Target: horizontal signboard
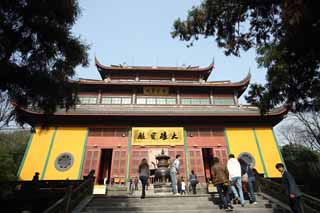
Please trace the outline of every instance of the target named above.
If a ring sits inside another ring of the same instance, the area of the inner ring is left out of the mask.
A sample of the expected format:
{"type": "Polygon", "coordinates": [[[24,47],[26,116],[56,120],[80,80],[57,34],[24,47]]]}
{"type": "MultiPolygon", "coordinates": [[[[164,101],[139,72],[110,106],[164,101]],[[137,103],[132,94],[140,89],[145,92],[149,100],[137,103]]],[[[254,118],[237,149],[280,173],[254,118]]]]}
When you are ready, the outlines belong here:
{"type": "Polygon", "coordinates": [[[184,144],[184,140],[183,127],[133,127],[132,130],[132,145],[182,145],[184,144]]]}

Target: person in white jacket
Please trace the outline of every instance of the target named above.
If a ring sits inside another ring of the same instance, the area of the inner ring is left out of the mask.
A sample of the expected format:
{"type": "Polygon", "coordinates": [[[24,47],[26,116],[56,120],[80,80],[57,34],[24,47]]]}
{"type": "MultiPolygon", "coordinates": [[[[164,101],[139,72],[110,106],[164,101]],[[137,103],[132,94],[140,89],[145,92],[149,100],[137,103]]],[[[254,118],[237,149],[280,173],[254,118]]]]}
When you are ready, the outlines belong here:
{"type": "Polygon", "coordinates": [[[231,183],[231,188],[233,192],[236,199],[240,199],[238,198],[240,197],[241,206],[244,206],[244,198],[242,189],[241,176],[241,168],[240,164],[236,158],[235,160],[234,154],[230,154],[229,157],[229,159],[227,163],[227,167],[229,174],[229,179],[231,183]],[[238,190],[235,188],[236,185],[238,189],[238,190]]]}

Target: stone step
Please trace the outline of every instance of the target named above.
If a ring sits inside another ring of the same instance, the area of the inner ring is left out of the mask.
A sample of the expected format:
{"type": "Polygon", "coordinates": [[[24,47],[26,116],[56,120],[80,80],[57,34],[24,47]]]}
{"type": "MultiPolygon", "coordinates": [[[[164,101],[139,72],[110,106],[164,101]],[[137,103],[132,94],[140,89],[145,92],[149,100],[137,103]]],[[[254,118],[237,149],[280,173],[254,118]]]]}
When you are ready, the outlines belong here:
{"type": "MultiPolygon", "coordinates": [[[[187,204],[171,205],[173,204],[167,205],[160,205],[156,206],[148,205],[149,206],[143,205],[128,205],[130,206],[125,205],[111,206],[113,205],[101,206],[92,206],[90,205],[85,208],[85,211],[94,211],[104,212],[102,211],[108,212],[129,211],[143,211],[149,212],[157,210],[158,212],[161,208],[161,211],[169,211],[173,210],[177,211],[190,210],[219,210],[219,206],[215,204],[211,203],[211,204],[187,204]]],[[[239,205],[234,205],[234,209],[237,210],[248,209],[246,210],[251,211],[257,209],[272,209],[270,205],[269,208],[265,208],[267,207],[263,205],[251,205],[249,204],[242,207],[239,205]]]]}
{"type": "MultiPolygon", "coordinates": [[[[214,212],[226,212],[225,210],[220,210],[217,202],[219,198],[217,194],[205,194],[174,196],[171,194],[162,196],[156,195],[151,195],[142,200],[139,196],[116,196],[94,195],[92,199],[83,205],[86,206],[80,211],[76,212],[87,213],[118,212],[122,213],[126,212],[139,213],[147,212],[154,213],[167,213],[197,212],[201,213],[214,212]]],[[[251,204],[246,200],[245,206],[241,208],[241,205],[233,205],[235,210],[227,212],[251,213],[286,213],[286,211],[282,211],[280,207],[271,202],[263,196],[257,195],[257,204],[251,204]]]]}
{"type": "MultiPolygon", "coordinates": [[[[93,211],[102,212],[132,212],[136,211],[153,212],[168,212],[172,211],[181,212],[188,210],[189,211],[202,211],[206,210],[217,211],[222,209],[211,207],[203,208],[205,207],[199,208],[190,208],[176,207],[159,209],[153,208],[147,208],[143,207],[141,208],[135,207],[137,208],[87,208],[82,211],[83,212],[95,212],[93,211]]],[[[258,210],[269,212],[275,210],[271,208],[262,208],[254,207],[256,208],[237,207],[239,208],[234,208],[233,212],[243,212],[247,211],[250,212],[258,210]]]]}
{"type": "MultiPolygon", "coordinates": [[[[102,206],[100,207],[107,206],[111,206],[115,207],[118,206],[122,207],[149,206],[156,207],[166,205],[177,205],[190,206],[188,205],[195,206],[216,206],[217,204],[216,203],[218,202],[208,201],[202,201],[192,202],[183,200],[169,201],[160,199],[157,201],[150,202],[150,199],[145,198],[143,201],[131,201],[133,200],[127,201],[121,201],[113,200],[105,201],[101,200],[97,201],[98,200],[92,200],[89,204],[88,202],[88,206],[102,206]]],[[[255,206],[260,207],[270,207],[270,202],[266,200],[262,201],[260,201],[256,204],[250,204],[248,201],[244,204],[250,208],[255,206]]],[[[237,206],[239,205],[234,205],[237,206]]]]}
{"type": "MultiPolygon", "coordinates": [[[[210,199],[214,198],[218,198],[220,196],[217,194],[208,194],[186,195],[174,195],[170,193],[165,193],[167,194],[160,194],[162,195],[154,194],[146,194],[146,197],[149,198],[154,198],[158,199],[159,198],[163,199],[170,198],[181,198],[185,200],[189,199],[193,200],[210,199]]],[[[140,199],[141,194],[137,194],[135,195],[109,195],[111,196],[103,195],[94,195],[94,199],[136,199],[140,199]]],[[[262,200],[267,199],[262,196],[258,195],[256,195],[256,199],[258,200],[262,200]]]]}
{"type": "MultiPolygon", "coordinates": [[[[152,204],[163,203],[182,203],[187,203],[192,202],[190,203],[196,202],[200,203],[213,202],[218,202],[220,199],[217,197],[205,197],[201,198],[197,197],[194,198],[190,197],[180,197],[175,196],[177,197],[170,197],[166,198],[162,197],[147,197],[144,199],[139,198],[141,197],[131,198],[95,198],[90,201],[93,203],[99,204],[102,203],[132,203],[145,202],[145,200],[148,200],[148,203],[152,204]]],[[[258,203],[264,203],[269,202],[268,200],[259,198],[257,200],[258,203]]],[[[249,200],[245,200],[246,203],[249,203],[249,200]]]]}
{"type": "Polygon", "coordinates": [[[125,213],[123,212],[130,213],[223,213],[227,212],[232,213],[285,213],[280,210],[273,209],[253,208],[251,209],[244,208],[240,209],[228,210],[229,211],[218,209],[209,209],[193,210],[195,209],[188,210],[190,209],[178,210],[175,209],[171,210],[132,210],[124,209],[117,211],[112,210],[94,209],[83,211],[80,213],[105,213],[114,212],[125,213]]]}

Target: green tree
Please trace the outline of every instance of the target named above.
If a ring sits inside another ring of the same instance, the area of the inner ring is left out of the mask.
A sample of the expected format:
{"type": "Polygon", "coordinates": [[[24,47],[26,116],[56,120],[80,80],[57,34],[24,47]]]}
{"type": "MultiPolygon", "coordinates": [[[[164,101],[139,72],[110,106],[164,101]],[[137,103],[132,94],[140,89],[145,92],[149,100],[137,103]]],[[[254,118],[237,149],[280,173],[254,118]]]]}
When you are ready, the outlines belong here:
{"type": "Polygon", "coordinates": [[[22,159],[24,154],[27,142],[30,136],[30,132],[28,131],[4,131],[0,133],[0,172],[1,170],[0,177],[0,181],[11,180],[17,180],[17,176],[16,175],[22,159]]]}
{"type": "Polygon", "coordinates": [[[71,29],[81,12],[77,0],[0,0],[0,92],[7,92],[10,99],[14,101],[17,105],[24,107],[36,107],[42,110],[46,113],[53,113],[57,107],[63,107],[68,108],[76,103],[76,84],[71,84],[68,79],[75,75],[75,67],[81,64],[84,66],[88,64],[87,45],[78,37],[72,34],[71,29]]]}
{"type": "Polygon", "coordinates": [[[204,0],[200,6],[194,7],[189,11],[186,20],[177,19],[173,25],[174,29],[172,36],[188,42],[190,47],[200,36],[209,37],[214,37],[219,47],[224,48],[226,55],[231,55],[240,56],[240,49],[245,51],[251,48],[255,48],[257,52],[257,61],[259,65],[267,68],[267,83],[264,85],[251,85],[247,101],[255,105],[259,106],[263,113],[280,104],[285,104],[294,111],[303,111],[311,109],[319,110],[320,94],[319,68],[320,62],[320,43],[318,39],[320,36],[320,14],[318,11],[318,1],[308,0],[204,0]]]}
{"type": "Polygon", "coordinates": [[[320,196],[319,190],[318,189],[320,185],[320,177],[319,152],[311,150],[304,145],[294,144],[289,144],[282,147],[281,150],[284,160],[286,164],[287,168],[293,176],[294,176],[298,183],[304,185],[303,191],[309,194],[316,196],[320,196]]]}

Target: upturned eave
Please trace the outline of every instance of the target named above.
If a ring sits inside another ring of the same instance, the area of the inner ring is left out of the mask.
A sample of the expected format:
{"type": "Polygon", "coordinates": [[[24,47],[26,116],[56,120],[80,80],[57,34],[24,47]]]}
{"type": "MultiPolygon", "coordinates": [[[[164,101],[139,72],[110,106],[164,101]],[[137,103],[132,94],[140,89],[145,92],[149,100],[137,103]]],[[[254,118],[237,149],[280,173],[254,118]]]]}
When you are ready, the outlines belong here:
{"type": "Polygon", "coordinates": [[[95,56],[95,64],[97,68],[102,79],[104,79],[107,72],[111,73],[114,72],[118,72],[116,73],[123,72],[153,72],[193,72],[202,73],[204,76],[206,80],[208,77],[211,73],[215,65],[211,63],[209,66],[201,68],[197,66],[176,67],[153,66],[141,66],[113,65],[109,66],[103,65],[95,56]]]}

